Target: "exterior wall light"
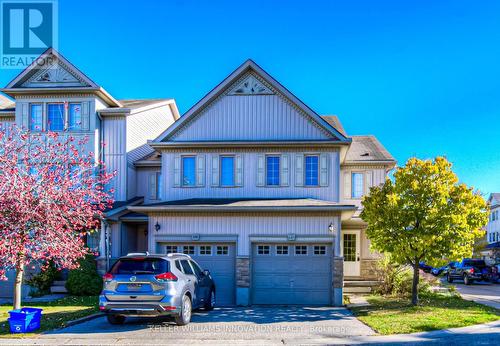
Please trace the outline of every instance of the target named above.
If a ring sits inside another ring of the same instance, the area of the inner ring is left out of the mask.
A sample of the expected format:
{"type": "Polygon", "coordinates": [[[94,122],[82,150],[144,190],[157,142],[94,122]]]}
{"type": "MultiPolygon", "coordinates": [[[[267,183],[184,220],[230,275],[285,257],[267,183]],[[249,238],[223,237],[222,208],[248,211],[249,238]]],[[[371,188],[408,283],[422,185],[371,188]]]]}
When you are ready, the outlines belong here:
{"type": "Polygon", "coordinates": [[[158,232],[161,228],[160,224],[157,222],[156,223],[154,226],[156,232],[158,232]]]}

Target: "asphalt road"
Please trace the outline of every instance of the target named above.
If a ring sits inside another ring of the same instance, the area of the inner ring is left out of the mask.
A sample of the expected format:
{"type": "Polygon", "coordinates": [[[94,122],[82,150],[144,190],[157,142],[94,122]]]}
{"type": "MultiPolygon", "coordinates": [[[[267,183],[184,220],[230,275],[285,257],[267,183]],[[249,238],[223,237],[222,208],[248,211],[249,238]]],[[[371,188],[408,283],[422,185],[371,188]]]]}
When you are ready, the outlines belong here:
{"type": "Polygon", "coordinates": [[[500,284],[496,284],[484,282],[475,282],[471,285],[466,285],[459,281],[454,281],[453,283],[462,297],[464,299],[473,301],[500,309],[500,284]]]}

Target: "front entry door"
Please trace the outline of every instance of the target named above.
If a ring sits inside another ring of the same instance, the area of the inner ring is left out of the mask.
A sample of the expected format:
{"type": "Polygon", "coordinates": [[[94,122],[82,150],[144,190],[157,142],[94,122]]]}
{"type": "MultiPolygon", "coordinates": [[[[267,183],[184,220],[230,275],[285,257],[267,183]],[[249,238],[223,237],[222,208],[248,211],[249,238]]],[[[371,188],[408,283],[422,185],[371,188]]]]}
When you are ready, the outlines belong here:
{"type": "Polygon", "coordinates": [[[344,276],[360,276],[360,230],[349,230],[347,231],[343,231],[341,242],[342,253],[344,258],[344,276]]]}

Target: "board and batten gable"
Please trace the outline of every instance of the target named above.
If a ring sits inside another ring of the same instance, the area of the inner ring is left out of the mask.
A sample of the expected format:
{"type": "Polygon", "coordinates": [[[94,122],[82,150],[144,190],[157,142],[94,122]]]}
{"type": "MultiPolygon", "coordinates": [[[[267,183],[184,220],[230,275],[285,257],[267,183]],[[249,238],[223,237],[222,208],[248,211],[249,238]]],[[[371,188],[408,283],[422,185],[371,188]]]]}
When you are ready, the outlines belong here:
{"type": "Polygon", "coordinates": [[[269,140],[275,141],[286,140],[325,140],[330,139],[321,128],[313,125],[305,114],[276,94],[268,95],[236,95],[226,94],[205,109],[193,119],[191,123],[172,137],[172,141],[215,141],[224,140],[241,141],[248,140],[252,141],[269,140]]]}

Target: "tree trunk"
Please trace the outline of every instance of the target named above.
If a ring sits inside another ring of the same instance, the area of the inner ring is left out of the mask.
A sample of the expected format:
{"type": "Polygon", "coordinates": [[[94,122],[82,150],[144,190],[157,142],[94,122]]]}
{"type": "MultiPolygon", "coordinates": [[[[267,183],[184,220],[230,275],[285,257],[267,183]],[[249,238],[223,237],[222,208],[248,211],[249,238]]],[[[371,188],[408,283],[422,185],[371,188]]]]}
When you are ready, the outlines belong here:
{"type": "Polygon", "coordinates": [[[14,288],[13,307],[15,309],[20,309],[21,307],[22,288],[24,269],[24,261],[20,260],[17,265],[16,268],[16,275],[14,283],[14,288]]]}
{"type": "Polygon", "coordinates": [[[412,292],[412,300],[411,302],[414,306],[418,304],[418,293],[419,273],[419,265],[418,261],[416,261],[413,266],[413,273],[412,292]]]}

